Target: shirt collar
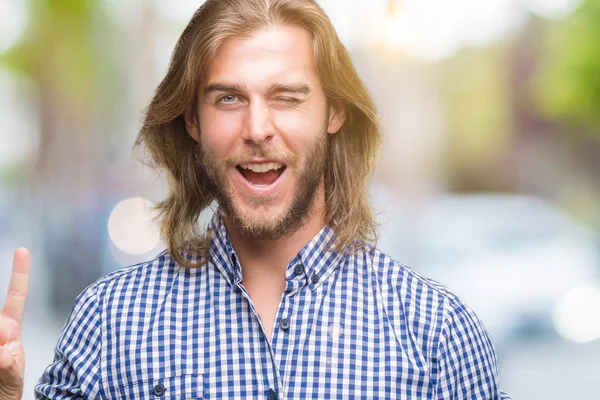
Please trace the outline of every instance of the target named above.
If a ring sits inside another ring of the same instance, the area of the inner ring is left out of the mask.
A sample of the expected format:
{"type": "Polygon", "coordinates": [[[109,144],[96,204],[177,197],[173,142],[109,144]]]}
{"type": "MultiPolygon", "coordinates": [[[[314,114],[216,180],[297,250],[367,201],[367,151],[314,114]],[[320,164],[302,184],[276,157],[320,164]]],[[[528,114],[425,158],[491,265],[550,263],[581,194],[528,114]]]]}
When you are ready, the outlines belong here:
{"type": "Polygon", "coordinates": [[[217,209],[214,214],[210,224],[211,235],[210,258],[223,275],[226,277],[230,284],[235,285],[240,283],[242,279],[241,267],[239,263],[237,255],[231,243],[224,224],[220,214],[219,209],[217,209]]]}
{"type": "MultiPolygon", "coordinates": [[[[313,290],[324,281],[338,264],[343,254],[331,250],[331,244],[335,237],[335,231],[328,226],[324,226],[309,243],[303,247],[289,264],[286,271],[287,291],[293,290],[302,285],[307,279],[309,287],[313,290]]],[[[221,216],[218,209],[214,214],[210,224],[211,236],[211,248],[210,252],[211,258],[216,266],[232,285],[238,285],[242,280],[242,270],[236,253],[231,243],[221,216]]]]}
{"type": "Polygon", "coordinates": [[[335,231],[330,227],[325,225],[321,230],[310,242],[299,251],[298,255],[290,264],[286,273],[286,280],[294,279],[295,272],[293,267],[299,263],[304,267],[306,278],[311,289],[314,289],[327,279],[331,273],[339,263],[340,260],[344,254],[332,250],[331,246],[335,238],[335,231]]]}

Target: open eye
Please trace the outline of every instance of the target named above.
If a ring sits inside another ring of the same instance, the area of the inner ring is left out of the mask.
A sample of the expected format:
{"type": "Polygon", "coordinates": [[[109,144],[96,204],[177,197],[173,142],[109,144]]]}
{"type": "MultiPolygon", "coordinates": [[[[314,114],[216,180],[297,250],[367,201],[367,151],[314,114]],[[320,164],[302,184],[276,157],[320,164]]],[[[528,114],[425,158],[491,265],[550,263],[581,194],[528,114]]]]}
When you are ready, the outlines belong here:
{"type": "Polygon", "coordinates": [[[218,102],[228,104],[234,103],[237,99],[237,96],[235,95],[229,94],[221,97],[217,100],[218,102]]]}

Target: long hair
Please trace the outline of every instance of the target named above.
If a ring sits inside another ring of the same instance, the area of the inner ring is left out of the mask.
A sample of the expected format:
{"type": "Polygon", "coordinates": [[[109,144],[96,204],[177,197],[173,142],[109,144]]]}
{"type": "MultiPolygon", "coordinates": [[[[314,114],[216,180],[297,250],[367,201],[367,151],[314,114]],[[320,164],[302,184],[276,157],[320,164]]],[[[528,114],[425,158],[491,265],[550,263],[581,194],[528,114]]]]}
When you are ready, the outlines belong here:
{"type": "Polygon", "coordinates": [[[311,34],[317,71],[328,101],[343,105],[346,113],[345,123],[337,133],[329,138],[327,157],[324,178],[326,223],[336,232],[336,239],[331,245],[334,251],[364,251],[377,238],[375,217],[369,201],[368,184],[383,137],[376,109],[372,100],[352,64],[349,54],[341,42],[329,18],[314,0],[207,0],[196,12],[176,44],[167,74],[158,87],[146,111],[143,123],[134,147],[144,146],[153,165],[165,171],[169,181],[169,191],[166,199],[157,205],[161,233],[173,258],[182,265],[195,266],[203,264],[207,257],[199,257],[200,263],[194,264],[181,254],[186,251],[205,256],[210,246],[209,231],[200,231],[197,225],[200,213],[215,200],[214,186],[195,156],[196,143],[187,133],[184,121],[184,113],[188,107],[196,107],[200,88],[208,65],[228,37],[248,37],[260,30],[273,26],[293,25],[302,27],[311,34]]]}

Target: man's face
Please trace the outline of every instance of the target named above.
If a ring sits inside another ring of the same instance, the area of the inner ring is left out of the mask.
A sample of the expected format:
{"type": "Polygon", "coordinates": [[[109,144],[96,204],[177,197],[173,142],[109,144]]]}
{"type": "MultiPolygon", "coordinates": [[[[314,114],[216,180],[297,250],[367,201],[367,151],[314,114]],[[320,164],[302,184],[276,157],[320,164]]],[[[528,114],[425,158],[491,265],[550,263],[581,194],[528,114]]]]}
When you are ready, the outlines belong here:
{"type": "Polygon", "coordinates": [[[200,161],[217,188],[217,198],[225,214],[239,231],[249,236],[266,239],[276,239],[292,232],[300,226],[315,208],[315,199],[324,202],[322,180],[326,159],[327,135],[338,131],[344,121],[343,110],[328,106],[315,66],[311,38],[308,32],[299,27],[283,26],[260,31],[248,38],[228,38],[207,68],[206,81],[200,91],[198,111],[199,127],[195,125],[193,115],[186,114],[187,131],[199,142],[200,161]]]}

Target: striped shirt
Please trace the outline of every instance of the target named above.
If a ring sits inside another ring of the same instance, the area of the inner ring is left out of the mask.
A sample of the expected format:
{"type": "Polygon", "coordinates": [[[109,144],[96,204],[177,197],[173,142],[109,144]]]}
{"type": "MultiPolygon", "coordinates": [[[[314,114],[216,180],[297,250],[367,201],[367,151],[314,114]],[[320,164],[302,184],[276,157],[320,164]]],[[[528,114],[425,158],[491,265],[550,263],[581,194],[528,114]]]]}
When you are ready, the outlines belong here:
{"type": "Polygon", "coordinates": [[[510,399],[499,388],[496,355],[489,336],[474,312],[443,286],[420,275],[375,249],[369,252],[347,254],[332,252],[329,245],[335,234],[327,225],[297,255],[287,267],[285,289],[279,304],[271,338],[267,338],[262,322],[242,281],[242,270],[221,218],[216,214],[209,227],[212,236],[209,260],[203,267],[187,268],[180,266],[164,251],[153,260],[111,273],[90,286],[80,294],[56,345],[54,360],[35,387],[35,399],[141,399],[145,400],[218,399],[510,399]]]}

